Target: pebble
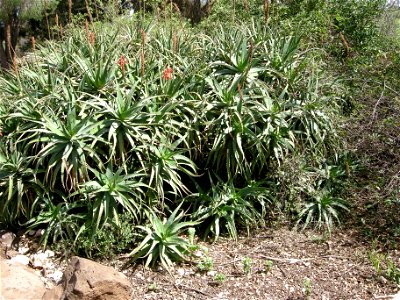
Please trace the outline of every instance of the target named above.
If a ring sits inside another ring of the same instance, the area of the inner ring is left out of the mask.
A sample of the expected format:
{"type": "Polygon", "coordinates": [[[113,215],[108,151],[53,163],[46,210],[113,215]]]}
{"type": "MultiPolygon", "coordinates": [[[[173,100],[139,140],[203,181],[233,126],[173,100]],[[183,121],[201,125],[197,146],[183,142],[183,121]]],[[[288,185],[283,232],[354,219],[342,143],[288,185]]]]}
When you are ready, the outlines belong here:
{"type": "Polygon", "coordinates": [[[381,276],[380,275],[378,279],[381,283],[386,284],[387,283],[387,279],[385,277],[381,276]]]}
{"type": "Polygon", "coordinates": [[[203,252],[200,250],[198,250],[194,252],[193,255],[193,256],[198,257],[198,258],[203,257],[203,252]]]}
{"type": "Polygon", "coordinates": [[[177,272],[179,276],[184,276],[185,274],[185,270],[183,268],[179,268],[178,270],[177,268],[177,272]]]}
{"type": "Polygon", "coordinates": [[[13,245],[14,240],[16,237],[16,235],[14,233],[10,232],[6,232],[1,234],[1,242],[6,249],[11,249],[13,245]]]}
{"type": "Polygon", "coordinates": [[[56,284],[57,284],[61,283],[63,276],[63,272],[62,272],[58,270],[57,270],[55,271],[53,272],[55,273],[48,274],[46,277],[53,280],[56,284]]]}
{"type": "Polygon", "coordinates": [[[23,254],[27,254],[30,250],[29,247],[20,247],[18,250],[19,253],[25,255],[23,254]]]}
{"type": "Polygon", "coordinates": [[[53,257],[55,256],[55,252],[50,250],[47,250],[44,252],[48,258],[53,257]]]}
{"type": "Polygon", "coordinates": [[[208,271],[207,274],[209,276],[213,277],[218,273],[215,271],[208,271]]]}

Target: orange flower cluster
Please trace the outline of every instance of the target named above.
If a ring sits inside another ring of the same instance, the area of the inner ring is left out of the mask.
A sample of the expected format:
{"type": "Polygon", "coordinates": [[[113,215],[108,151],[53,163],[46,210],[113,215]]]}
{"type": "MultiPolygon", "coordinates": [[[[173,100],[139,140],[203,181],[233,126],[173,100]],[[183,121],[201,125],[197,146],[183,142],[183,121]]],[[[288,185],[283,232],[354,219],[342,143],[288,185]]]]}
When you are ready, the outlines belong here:
{"type": "Polygon", "coordinates": [[[173,76],[172,78],[173,69],[170,67],[168,67],[164,70],[162,78],[166,80],[172,80],[173,76]]]}

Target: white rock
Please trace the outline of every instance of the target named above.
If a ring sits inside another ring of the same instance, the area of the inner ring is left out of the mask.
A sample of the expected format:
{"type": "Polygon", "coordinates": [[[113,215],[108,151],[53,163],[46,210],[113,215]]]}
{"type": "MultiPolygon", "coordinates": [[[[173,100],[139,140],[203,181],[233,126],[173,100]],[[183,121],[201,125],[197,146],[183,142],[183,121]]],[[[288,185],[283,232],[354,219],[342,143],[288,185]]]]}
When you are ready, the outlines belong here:
{"type": "Polygon", "coordinates": [[[45,261],[48,257],[46,253],[44,253],[38,252],[38,253],[34,255],[34,258],[37,260],[45,261]]]}
{"type": "Polygon", "coordinates": [[[185,275],[185,270],[182,268],[181,268],[177,269],[177,271],[178,275],[183,276],[185,275]]]}
{"type": "Polygon", "coordinates": [[[62,281],[63,276],[63,272],[56,270],[55,272],[47,275],[46,277],[53,280],[58,284],[62,281]]]}
{"type": "Polygon", "coordinates": [[[33,266],[35,269],[39,268],[43,268],[43,262],[39,260],[34,260],[33,262],[33,266]]]}
{"type": "Polygon", "coordinates": [[[24,255],[16,255],[15,257],[11,258],[11,262],[14,263],[18,263],[24,265],[29,265],[30,260],[29,257],[28,257],[24,255]]]}
{"type": "Polygon", "coordinates": [[[195,251],[193,254],[195,257],[202,257],[203,256],[203,252],[200,250],[195,251]]]}
{"type": "Polygon", "coordinates": [[[46,254],[48,258],[53,257],[55,256],[55,252],[50,250],[46,250],[45,253],[46,254]]]}
{"type": "Polygon", "coordinates": [[[207,274],[209,276],[213,277],[218,273],[215,271],[208,271],[207,274]]]}
{"type": "Polygon", "coordinates": [[[54,263],[50,261],[46,261],[44,267],[47,269],[55,269],[55,267],[54,263]]]}
{"type": "Polygon", "coordinates": [[[18,250],[18,251],[20,254],[24,254],[28,253],[30,249],[27,247],[20,247],[18,250]]]}
{"type": "Polygon", "coordinates": [[[44,253],[40,251],[39,252],[35,254],[32,256],[33,266],[36,268],[42,268],[46,265],[48,260],[47,258],[47,254],[44,253]]]}

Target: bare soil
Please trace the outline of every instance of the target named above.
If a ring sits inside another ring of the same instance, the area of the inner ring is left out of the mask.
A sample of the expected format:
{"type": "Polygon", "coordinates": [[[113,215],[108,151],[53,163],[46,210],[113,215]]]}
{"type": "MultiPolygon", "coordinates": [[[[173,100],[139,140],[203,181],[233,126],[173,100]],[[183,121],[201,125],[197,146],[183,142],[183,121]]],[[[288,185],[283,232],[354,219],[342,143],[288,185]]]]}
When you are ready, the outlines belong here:
{"type": "MultiPolygon", "coordinates": [[[[269,229],[260,230],[251,237],[243,237],[236,243],[231,240],[221,240],[213,244],[199,243],[204,247],[208,247],[208,254],[202,253],[212,258],[214,264],[212,270],[205,272],[200,272],[196,263],[176,266],[170,273],[162,270],[152,271],[139,266],[134,269],[128,269],[124,271],[131,278],[134,289],[134,299],[322,299],[387,299],[398,291],[396,285],[385,278],[377,274],[368,258],[371,248],[370,242],[360,240],[359,235],[354,232],[342,230],[332,234],[328,239],[318,233],[308,231],[302,233],[282,228],[273,231],[269,229]],[[250,270],[244,271],[243,262],[245,258],[251,258],[250,270]],[[223,274],[226,278],[220,281],[216,280],[217,274],[223,274]],[[272,266],[269,271],[266,266],[266,261],[272,261],[272,266]]],[[[393,250],[389,253],[394,262],[400,263],[400,254],[398,250],[393,250]]],[[[205,258],[197,257],[195,261],[200,261],[205,258]]]]}

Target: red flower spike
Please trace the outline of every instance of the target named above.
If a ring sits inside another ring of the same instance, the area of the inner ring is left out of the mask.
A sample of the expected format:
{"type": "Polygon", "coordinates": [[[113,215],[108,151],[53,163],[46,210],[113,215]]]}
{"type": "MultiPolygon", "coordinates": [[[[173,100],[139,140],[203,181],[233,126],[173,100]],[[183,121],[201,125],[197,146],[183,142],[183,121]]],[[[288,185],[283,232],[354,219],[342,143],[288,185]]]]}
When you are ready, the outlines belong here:
{"type": "Polygon", "coordinates": [[[166,80],[172,80],[172,76],[173,70],[171,67],[168,67],[164,70],[162,78],[166,80]]]}
{"type": "Polygon", "coordinates": [[[90,35],[90,43],[94,48],[95,42],[95,36],[94,32],[91,32],[90,35]]]}
{"type": "Polygon", "coordinates": [[[123,77],[124,75],[125,77],[125,65],[127,62],[127,61],[124,56],[125,55],[121,55],[118,61],[118,63],[121,69],[123,77]]]}

